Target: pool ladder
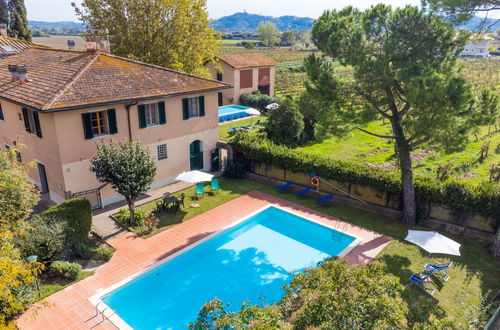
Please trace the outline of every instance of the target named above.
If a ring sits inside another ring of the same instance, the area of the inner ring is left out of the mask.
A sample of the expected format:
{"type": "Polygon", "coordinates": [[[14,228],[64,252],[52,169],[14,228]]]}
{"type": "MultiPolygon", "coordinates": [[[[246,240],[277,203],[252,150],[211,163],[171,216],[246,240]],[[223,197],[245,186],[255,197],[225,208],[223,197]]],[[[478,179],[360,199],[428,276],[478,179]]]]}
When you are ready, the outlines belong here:
{"type": "Polygon", "coordinates": [[[347,223],[339,223],[338,225],[334,226],[334,231],[332,231],[332,235],[331,236],[332,240],[334,240],[340,242],[342,241],[342,238],[344,234],[347,230],[347,223]]]}
{"type": "Polygon", "coordinates": [[[100,301],[102,302],[98,302],[95,307],[96,309],[96,313],[95,317],[99,316],[100,314],[102,317],[102,321],[100,323],[104,322],[105,320],[109,320],[109,317],[105,315],[106,310],[108,310],[108,307],[105,307],[101,312],[98,308],[99,305],[104,302],[100,301]]]}

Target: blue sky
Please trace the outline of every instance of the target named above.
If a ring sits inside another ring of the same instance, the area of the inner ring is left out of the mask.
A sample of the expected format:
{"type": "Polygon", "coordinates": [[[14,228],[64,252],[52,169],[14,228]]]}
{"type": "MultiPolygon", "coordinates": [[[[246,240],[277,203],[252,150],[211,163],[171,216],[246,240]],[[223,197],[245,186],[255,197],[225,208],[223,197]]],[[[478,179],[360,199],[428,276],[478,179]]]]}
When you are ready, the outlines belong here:
{"type": "MultiPolygon", "coordinates": [[[[342,8],[348,5],[354,5],[362,9],[381,2],[395,6],[403,6],[407,4],[419,5],[421,0],[360,0],[356,1],[336,0],[232,0],[208,0],[208,10],[211,18],[217,18],[245,10],[250,13],[254,13],[273,16],[291,15],[298,16],[304,16],[316,18],[326,9],[334,9],[342,8]]],[[[73,8],[70,6],[71,2],[81,3],[81,0],[25,0],[29,20],[50,21],[76,21],[73,8]]]]}

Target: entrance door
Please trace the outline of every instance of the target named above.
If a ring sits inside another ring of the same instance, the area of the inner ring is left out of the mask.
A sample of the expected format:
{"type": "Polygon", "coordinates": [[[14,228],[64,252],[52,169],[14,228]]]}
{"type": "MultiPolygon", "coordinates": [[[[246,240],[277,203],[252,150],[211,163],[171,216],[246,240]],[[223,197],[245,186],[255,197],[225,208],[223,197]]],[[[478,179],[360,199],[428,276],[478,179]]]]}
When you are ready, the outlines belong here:
{"type": "Polygon", "coordinates": [[[223,106],[223,93],[219,92],[218,95],[218,106],[223,106]]]}
{"type": "Polygon", "coordinates": [[[194,140],[190,145],[190,169],[192,170],[196,170],[203,169],[203,153],[202,142],[199,140],[194,140]]]}
{"type": "Polygon", "coordinates": [[[39,175],[40,183],[40,188],[42,195],[43,193],[47,193],[49,192],[48,185],[47,177],[45,167],[43,164],[39,163],[37,163],[39,175]]]}
{"type": "Polygon", "coordinates": [[[262,94],[270,95],[270,85],[268,84],[266,85],[259,85],[258,88],[259,92],[262,94]]]}
{"type": "Polygon", "coordinates": [[[220,159],[219,150],[218,148],[211,150],[211,171],[214,172],[219,171],[220,169],[220,159]]]}

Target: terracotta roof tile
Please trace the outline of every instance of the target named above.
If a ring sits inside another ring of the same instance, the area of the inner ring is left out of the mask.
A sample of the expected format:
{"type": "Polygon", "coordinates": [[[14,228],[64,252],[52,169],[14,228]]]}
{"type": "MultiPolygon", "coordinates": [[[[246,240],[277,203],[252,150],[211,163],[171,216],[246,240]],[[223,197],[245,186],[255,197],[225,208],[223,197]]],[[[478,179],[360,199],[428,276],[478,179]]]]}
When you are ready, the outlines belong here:
{"type": "Polygon", "coordinates": [[[199,91],[229,88],[229,84],[221,83],[214,80],[202,78],[152,65],[100,52],[81,52],[64,50],[32,48],[22,53],[10,56],[0,61],[0,97],[34,108],[42,110],[57,110],[87,107],[101,104],[114,103],[166,96],[199,91]],[[28,67],[28,83],[12,82],[8,70],[8,64],[23,64],[28,67]]]}
{"type": "Polygon", "coordinates": [[[263,54],[241,54],[239,55],[222,55],[218,56],[219,59],[228,64],[232,67],[237,69],[244,68],[258,67],[269,66],[274,66],[278,64],[277,62],[267,56],[263,54]]]}
{"type": "Polygon", "coordinates": [[[4,36],[0,36],[0,57],[6,55],[10,55],[13,53],[19,53],[31,48],[37,47],[42,48],[49,48],[22,40],[17,39],[4,36]]]}

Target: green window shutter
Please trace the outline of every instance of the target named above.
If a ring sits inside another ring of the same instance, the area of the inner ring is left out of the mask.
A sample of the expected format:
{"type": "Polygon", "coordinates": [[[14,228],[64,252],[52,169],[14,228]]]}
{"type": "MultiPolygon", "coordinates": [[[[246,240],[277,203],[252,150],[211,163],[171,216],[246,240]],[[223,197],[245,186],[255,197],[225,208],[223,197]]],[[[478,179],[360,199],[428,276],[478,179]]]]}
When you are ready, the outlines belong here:
{"type": "Polygon", "coordinates": [[[186,98],[185,97],[182,101],[183,111],[183,120],[185,120],[189,119],[189,100],[186,98]]]}
{"type": "Polygon", "coordinates": [[[115,109],[111,109],[107,110],[108,123],[109,127],[109,134],[116,134],[117,132],[117,128],[116,113],[115,109]]]}
{"type": "Polygon", "coordinates": [[[201,117],[205,116],[205,101],[204,96],[199,96],[199,116],[201,117]]]}
{"type": "Polygon", "coordinates": [[[27,132],[31,133],[31,130],[28,117],[28,110],[26,108],[22,108],[23,120],[24,120],[25,128],[27,132]]]}
{"type": "Polygon", "coordinates": [[[38,112],[33,112],[35,128],[36,132],[36,135],[40,138],[42,138],[41,126],[40,125],[39,116],[38,112]]]}
{"type": "Polygon", "coordinates": [[[91,114],[89,113],[83,113],[82,116],[83,127],[84,131],[84,135],[85,139],[92,139],[93,137],[92,125],[91,120],[91,114]]]}
{"type": "Polygon", "coordinates": [[[162,102],[158,102],[159,121],[160,126],[161,125],[166,123],[165,103],[166,102],[161,101],[162,102]]]}
{"type": "Polygon", "coordinates": [[[145,128],[146,126],[146,120],[145,109],[145,105],[138,105],[138,110],[139,124],[139,128],[145,128]]]}

